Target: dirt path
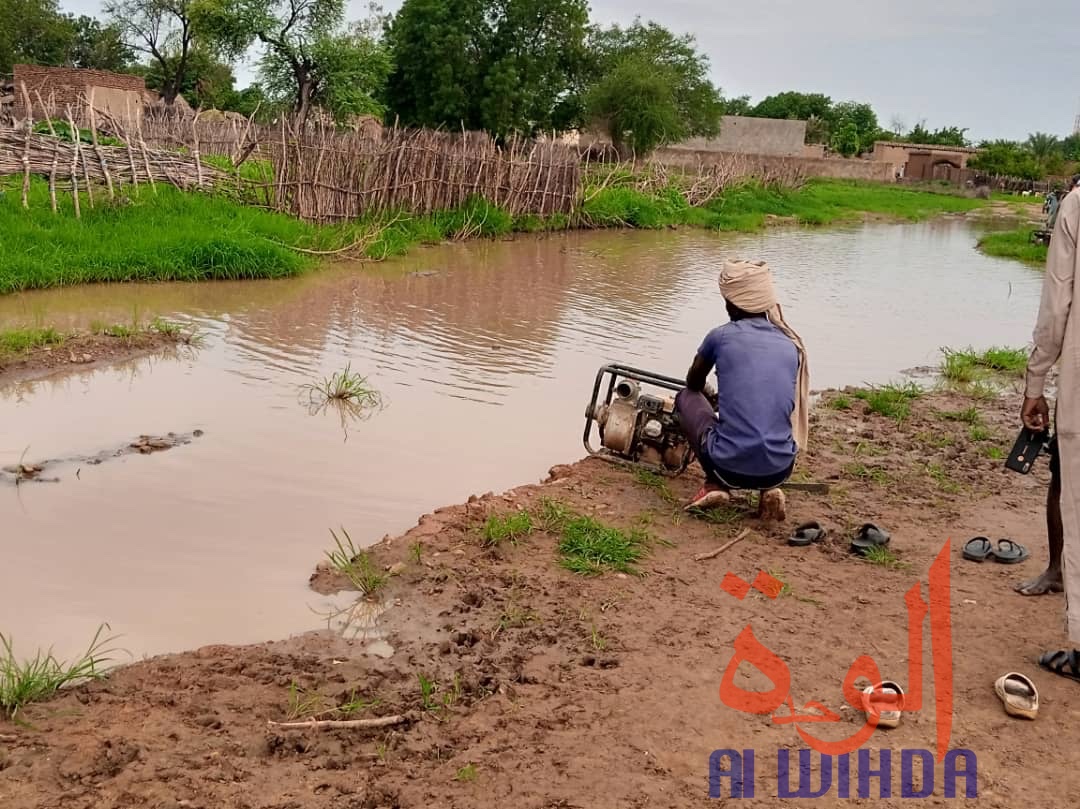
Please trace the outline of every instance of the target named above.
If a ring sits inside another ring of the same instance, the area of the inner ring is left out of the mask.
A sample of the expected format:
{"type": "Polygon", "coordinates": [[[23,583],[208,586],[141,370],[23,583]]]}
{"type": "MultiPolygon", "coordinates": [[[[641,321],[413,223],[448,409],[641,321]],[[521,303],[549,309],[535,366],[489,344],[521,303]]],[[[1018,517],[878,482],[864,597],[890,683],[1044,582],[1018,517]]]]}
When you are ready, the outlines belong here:
{"type": "MultiPolygon", "coordinates": [[[[666,485],[594,459],[554,469],[550,481],[427,514],[409,533],[374,547],[377,570],[393,570],[377,605],[363,600],[346,616],[355,640],[328,631],[252,647],[212,647],[126,666],[107,679],[25,709],[26,727],[0,721],[0,804],[6,807],[309,808],[365,807],[691,807],[709,804],[709,758],[715,749],[756,750],[755,801],[759,806],[838,806],[838,786],[818,801],[781,800],[776,770],[779,751],[806,748],[793,727],[726,707],[718,694],[736,637],[746,625],[788,668],[795,705],[817,700],[842,717],[836,725],[804,724],[802,730],[835,741],[859,731],[863,718],[843,703],[841,684],[855,657],[866,654],[910,691],[905,596],[949,542],[955,697],[950,746],[977,755],[978,800],[959,797],[946,803],[967,806],[1060,805],[1080,784],[1062,757],[1080,737],[1071,720],[1080,700],[1080,686],[1040,672],[1032,657],[1062,643],[1063,597],[1023,598],[1010,586],[1041,571],[1045,558],[1042,506],[1048,475],[1043,461],[1028,478],[1004,471],[993,447],[1010,447],[1020,400],[1014,395],[990,402],[937,393],[917,400],[904,424],[868,413],[856,398],[848,410],[819,405],[814,417],[811,450],[797,476],[832,483],[828,497],[791,493],[787,525],[762,525],[743,508],[719,515],[714,522],[681,515],[676,505],[700,483],[691,473],[666,485]],[[543,528],[553,506],[652,537],[638,576],[610,572],[587,578],[560,566],[559,537],[543,528]],[[1042,711],[1036,723],[1008,719],[992,690],[994,678],[1012,669],[1027,672],[1041,689],[1042,711]],[[1019,567],[961,561],[959,545],[974,534],[1014,538],[1031,546],[1035,558],[1019,567]],[[849,555],[846,538],[864,520],[889,528],[896,561],[879,566],[849,555]],[[334,720],[403,715],[406,723],[386,729],[281,730],[266,723],[313,716],[334,720]],[[532,512],[532,533],[485,548],[481,531],[487,516],[532,512]],[[775,600],[752,589],[741,601],[720,588],[727,572],[752,583],[762,570],[785,585],[775,600]],[[798,550],[783,541],[793,524],[819,518],[831,532],[823,545],[798,550]],[[693,561],[748,528],[749,536],[716,559],[693,561]]],[[[901,796],[901,750],[934,750],[938,741],[933,700],[893,731],[877,730],[866,746],[876,764],[883,750],[892,750],[891,797],[882,799],[876,781],[864,805],[897,807],[913,805],[901,796]]],[[[744,663],[733,682],[744,689],[769,690],[767,679],[744,663]]],[[[945,804],[944,768],[937,766],[932,804],[945,804]]],[[[324,566],[312,578],[324,592],[340,584],[324,566]]],[[[851,796],[858,796],[858,756],[851,756],[851,796]]],[[[927,631],[925,687],[933,686],[927,631]]]]}

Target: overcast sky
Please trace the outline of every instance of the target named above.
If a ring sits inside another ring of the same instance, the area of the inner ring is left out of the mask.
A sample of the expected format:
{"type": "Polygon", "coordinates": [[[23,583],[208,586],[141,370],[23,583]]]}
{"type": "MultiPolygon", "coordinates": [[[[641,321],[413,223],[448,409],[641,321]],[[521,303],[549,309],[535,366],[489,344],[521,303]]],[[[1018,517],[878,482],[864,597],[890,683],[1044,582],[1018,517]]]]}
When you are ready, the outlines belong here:
{"type": "MultiPolygon", "coordinates": [[[[885,128],[896,118],[909,127],[924,119],[929,127],[965,125],[972,139],[998,138],[1022,139],[1035,130],[1068,135],[1080,110],[1080,29],[1074,26],[1076,0],[1048,0],[1031,6],[1010,0],[720,0],[592,0],[592,18],[599,23],[630,22],[636,15],[652,18],[675,31],[692,33],[711,60],[713,79],[727,95],[749,95],[755,100],[786,89],[825,93],[835,99],[871,102],[885,128]]],[[[100,10],[99,0],[61,0],[64,10],[97,15],[100,10]]],[[[355,17],[364,15],[368,0],[348,0],[355,17]]],[[[241,84],[251,80],[250,68],[237,70],[241,84]]],[[[384,6],[392,12],[401,2],[390,0],[384,6]]]]}

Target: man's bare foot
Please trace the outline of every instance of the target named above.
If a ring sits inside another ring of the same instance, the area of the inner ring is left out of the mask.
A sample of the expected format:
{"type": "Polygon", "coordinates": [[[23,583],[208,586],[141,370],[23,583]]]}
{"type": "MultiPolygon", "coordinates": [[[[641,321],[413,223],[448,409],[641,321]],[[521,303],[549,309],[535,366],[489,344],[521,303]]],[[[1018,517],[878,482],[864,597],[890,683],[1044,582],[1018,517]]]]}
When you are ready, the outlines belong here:
{"type": "Polygon", "coordinates": [[[1014,586],[1015,591],[1026,596],[1035,596],[1064,591],[1061,570],[1054,571],[1049,569],[1034,579],[1014,586]]]}
{"type": "Polygon", "coordinates": [[[768,520],[780,522],[786,520],[786,498],[782,490],[778,488],[775,488],[761,492],[759,507],[759,517],[764,520],[768,520]]]}

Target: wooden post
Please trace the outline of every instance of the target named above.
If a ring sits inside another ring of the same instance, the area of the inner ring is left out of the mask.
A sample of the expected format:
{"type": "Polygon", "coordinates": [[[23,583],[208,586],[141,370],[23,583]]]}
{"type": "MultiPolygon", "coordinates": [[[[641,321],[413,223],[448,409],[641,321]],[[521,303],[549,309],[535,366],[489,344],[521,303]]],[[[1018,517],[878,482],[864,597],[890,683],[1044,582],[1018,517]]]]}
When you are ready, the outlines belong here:
{"type": "Polygon", "coordinates": [[[46,120],[50,134],[54,140],[52,145],[53,147],[53,159],[50,167],[49,184],[50,201],[52,210],[54,214],[58,212],[58,206],[56,192],[56,178],[60,153],[59,144],[60,143],[51,119],[51,110],[48,109],[42,100],[39,92],[35,89],[35,94],[39,104],[42,108],[46,110],[46,120]]]}
{"type": "Polygon", "coordinates": [[[91,87],[88,100],[89,120],[94,151],[102,170],[108,191],[110,200],[115,200],[115,196],[113,184],[105,157],[100,147],[96,125],[96,113],[94,105],[94,97],[95,89],[91,87]]]}
{"type": "Polygon", "coordinates": [[[33,131],[33,108],[24,83],[20,83],[26,111],[24,152],[22,157],[23,171],[22,202],[24,209],[28,209],[28,199],[30,183],[30,154],[33,131]]]}
{"type": "Polygon", "coordinates": [[[71,177],[74,211],[77,219],[81,218],[80,202],[78,193],[78,159],[79,155],[77,134],[78,130],[75,127],[72,112],[70,106],[67,109],[68,122],[71,132],[76,134],[73,145],[71,171],[71,177]]]}
{"type": "Polygon", "coordinates": [[[193,155],[195,160],[198,186],[201,190],[204,184],[203,174],[199,148],[199,141],[197,127],[198,118],[201,113],[201,108],[195,115],[192,120],[193,150],[193,155]]]}

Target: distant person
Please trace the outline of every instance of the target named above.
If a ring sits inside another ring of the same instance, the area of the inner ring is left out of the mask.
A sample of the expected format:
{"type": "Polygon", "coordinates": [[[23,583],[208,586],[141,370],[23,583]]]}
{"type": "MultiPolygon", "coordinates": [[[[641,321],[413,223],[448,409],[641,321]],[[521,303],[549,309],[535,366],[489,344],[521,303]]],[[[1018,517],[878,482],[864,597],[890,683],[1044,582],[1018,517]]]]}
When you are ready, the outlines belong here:
{"type": "MultiPolygon", "coordinates": [[[[1049,250],[1039,312],[1033,335],[1034,346],[1027,365],[1025,395],[1021,415],[1024,425],[1033,431],[1050,429],[1050,411],[1044,392],[1046,378],[1054,363],[1059,364],[1055,435],[1060,483],[1061,550],[1060,569],[1063,588],[1065,592],[1068,636],[1072,644],[1080,644],[1080,323],[1074,321],[1073,292],[1080,259],[1078,240],[1080,233],[1080,195],[1069,193],[1061,201],[1049,250]]],[[[1075,648],[1048,652],[1040,658],[1040,665],[1054,673],[1080,681],[1080,650],[1075,648]]],[[[1052,507],[1053,489],[1052,483],[1047,515],[1051,544],[1054,540],[1052,507]]],[[[1051,546],[1051,563],[1047,574],[1053,574],[1054,550],[1051,546]]]]}
{"type": "Polygon", "coordinates": [[[770,270],[764,262],[726,262],[718,282],[731,321],[712,330],[704,339],[687,374],[687,387],[676,396],[676,408],[683,430],[705,473],[705,482],[686,508],[710,509],[729,502],[731,488],[761,491],[760,511],[763,518],[785,519],[785,497],[778,487],[791,475],[798,450],[805,448],[808,430],[809,379],[805,348],[800,338],[785,322],[775,294],[770,270]],[[704,393],[708,375],[715,368],[717,385],[715,406],[704,393]]]}

